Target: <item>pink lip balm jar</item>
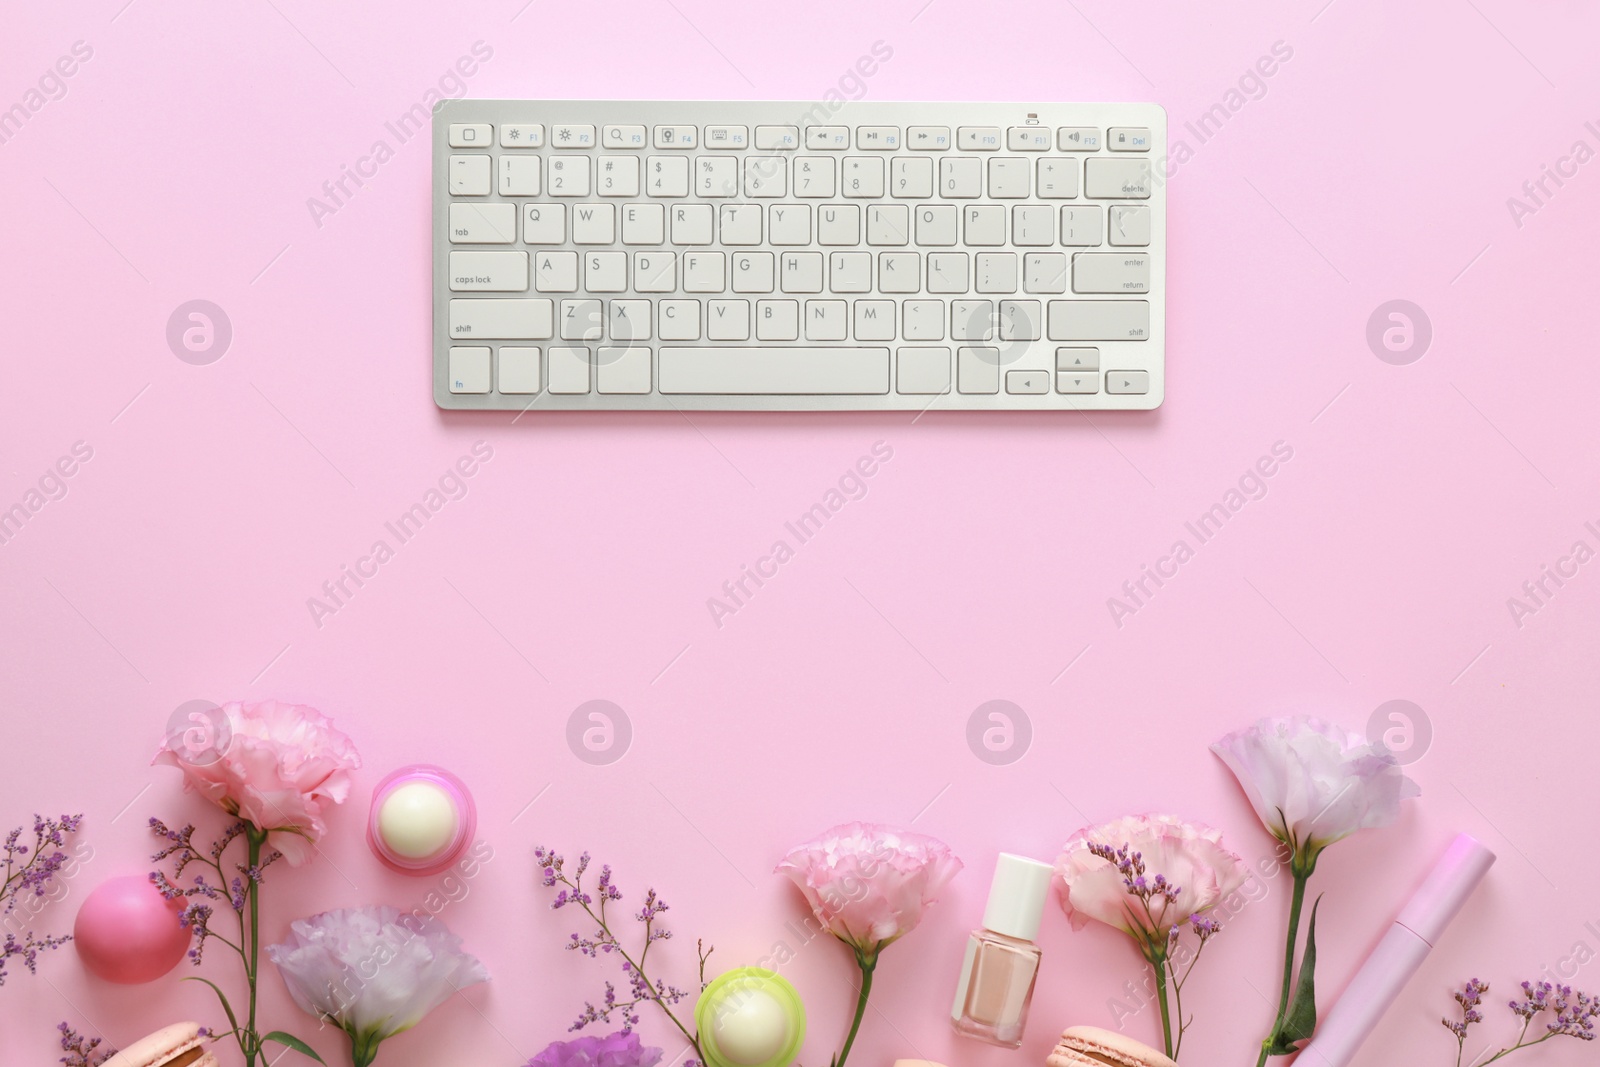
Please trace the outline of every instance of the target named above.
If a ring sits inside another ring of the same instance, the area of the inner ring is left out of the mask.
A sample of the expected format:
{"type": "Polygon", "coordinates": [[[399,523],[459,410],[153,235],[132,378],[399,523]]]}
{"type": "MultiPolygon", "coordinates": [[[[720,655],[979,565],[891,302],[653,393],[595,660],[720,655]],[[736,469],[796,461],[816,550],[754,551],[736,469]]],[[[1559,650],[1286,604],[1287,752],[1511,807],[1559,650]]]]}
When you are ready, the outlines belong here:
{"type": "Polygon", "coordinates": [[[476,829],[476,808],[469,791],[459,778],[440,767],[422,764],[403,767],[384,778],[374,791],[368,822],[368,845],[383,864],[400,873],[422,876],[439,874],[456,863],[473,839],[476,829]]]}

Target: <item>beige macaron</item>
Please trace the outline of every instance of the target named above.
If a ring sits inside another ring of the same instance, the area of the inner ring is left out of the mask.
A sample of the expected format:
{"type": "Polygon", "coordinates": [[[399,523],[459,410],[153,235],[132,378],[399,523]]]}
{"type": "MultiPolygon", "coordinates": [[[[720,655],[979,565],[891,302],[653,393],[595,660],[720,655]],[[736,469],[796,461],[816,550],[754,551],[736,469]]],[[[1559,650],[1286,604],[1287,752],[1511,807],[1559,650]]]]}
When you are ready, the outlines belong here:
{"type": "Polygon", "coordinates": [[[208,1048],[197,1023],[185,1022],[168,1026],[122,1050],[108,1060],[103,1067],[221,1067],[219,1060],[208,1048]]]}
{"type": "Polygon", "coordinates": [[[1121,1034],[1095,1027],[1080,1026],[1068,1028],[1063,1034],[1056,1047],[1047,1057],[1047,1067],[1160,1067],[1178,1067],[1175,1062],[1160,1052],[1121,1034]]]}

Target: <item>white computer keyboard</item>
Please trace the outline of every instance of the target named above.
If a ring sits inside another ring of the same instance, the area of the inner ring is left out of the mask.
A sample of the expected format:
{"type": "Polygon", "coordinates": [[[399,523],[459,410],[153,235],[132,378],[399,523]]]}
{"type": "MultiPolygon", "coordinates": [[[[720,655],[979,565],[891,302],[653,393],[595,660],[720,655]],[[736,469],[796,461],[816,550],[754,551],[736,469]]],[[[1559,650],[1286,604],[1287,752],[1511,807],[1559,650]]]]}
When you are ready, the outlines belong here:
{"type": "Polygon", "coordinates": [[[538,410],[850,410],[855,409],[1090,410],[1155,408],[1164,396],[1165,190],[1155,166],[1166,146],[1166,113],[1154,104],[674,102],[453,100],[434,112],[434,397],[440,408],[538,410]]]}

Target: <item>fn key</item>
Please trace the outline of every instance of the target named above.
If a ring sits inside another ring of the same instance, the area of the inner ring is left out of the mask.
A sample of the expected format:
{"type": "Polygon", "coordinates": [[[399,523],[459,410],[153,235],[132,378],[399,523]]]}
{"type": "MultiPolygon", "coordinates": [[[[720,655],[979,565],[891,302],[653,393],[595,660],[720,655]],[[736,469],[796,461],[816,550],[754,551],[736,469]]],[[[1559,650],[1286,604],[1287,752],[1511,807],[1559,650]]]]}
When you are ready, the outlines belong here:
{"type": "Polygon", "coordinates": [[[1106,390],[1108,394],[1148,394],[1149,376],[1148,371],[1138,370],[1108,371],[1106,375],[1106,390]]]}

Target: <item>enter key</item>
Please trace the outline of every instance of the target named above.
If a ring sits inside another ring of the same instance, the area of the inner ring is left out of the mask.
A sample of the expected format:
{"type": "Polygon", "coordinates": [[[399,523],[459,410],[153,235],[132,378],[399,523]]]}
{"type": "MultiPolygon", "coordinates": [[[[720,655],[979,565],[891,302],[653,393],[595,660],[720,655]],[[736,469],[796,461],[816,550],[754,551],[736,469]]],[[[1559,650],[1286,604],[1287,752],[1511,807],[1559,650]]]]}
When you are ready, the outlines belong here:
{"type": "Polygon", "coordinates": [[[1073,261],[1073,291],[1084,294],[1133,293],[1150,292],[1151,256],[1143,253],[1118,252],[1114,253],[1077,253],[1073,261]]]}

